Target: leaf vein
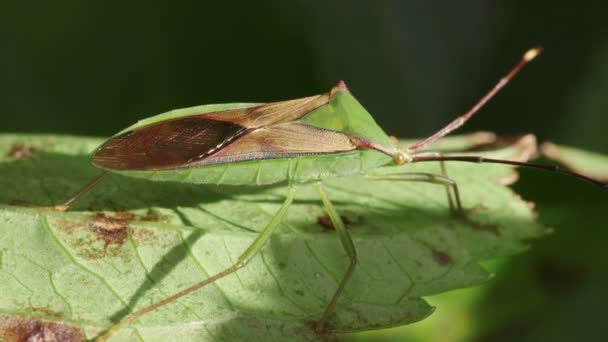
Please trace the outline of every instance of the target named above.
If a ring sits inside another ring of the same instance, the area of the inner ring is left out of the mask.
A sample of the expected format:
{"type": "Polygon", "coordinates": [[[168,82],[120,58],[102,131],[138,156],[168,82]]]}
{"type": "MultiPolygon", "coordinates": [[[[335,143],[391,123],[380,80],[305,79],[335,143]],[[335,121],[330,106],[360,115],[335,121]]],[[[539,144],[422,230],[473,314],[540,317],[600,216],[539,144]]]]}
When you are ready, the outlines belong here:
{"type": "Polygon", "coordinates": [[[289,296],[282,287],[277,277],[272,271],[271,267],[269,266],[264,253],[263,251],[260,251],[260,256],[264,265],[268,272],[271,276],[276,284],[278,289],[280,293],[281,294],[298,309],[303,313],[307,315],[308,316],[311,314],[308,312],[289,296]]]}
{"type": "Polygon", "coordinates": [[[59,292],[54,282],[53,276],[53,272],[51,270],[44,266],[32,260],[26,256],[22,255],[23,258],[32,264],[43,270],[47,273],[51,287],[53,291],[65,305],[68,311],[68,316],[71,320],[73,317],[73,310],[71,304],[67,301],[66,297],[59,293],[59,292]]]}
{"type": "Polygon", "coordinates": [[[402,300],[410,294],[412,289],[415,285],[415,283],[413,279],[407,270],[402,266],[400,262],[394,255],[388,246],[387,247],[385,243],[382,243],[382,245],[385,249],[390,258],[393,260],[404,276],[405,275],[408,279],[410,283],[407,289],[404,290],[404,292],[398,299],[394,304],[400,303],[402,300]]]}
{"type": "MultiPolygon", "coordinates": [[[[44,229],[51,238],[54,243],[76,267],[82,270],[95,278],[109,290],[112,295],[131,311],[133,309],[112,287],[105,279],[82,264],[78,262],[68,249],[61,243],[59,239],[53,231],[47,219],[46,215],[40,215],[40,222],[44,229]]],[[[137,335],[141,337],[137,328],[133,327],[137,335]]]]}
{"type": "MultiPolygon", "coordinates": [[[[138,263],[143,270],[147,281],[151,284],[153,288],[157,289],[165,298],[169,296],[164,292],[160,286],[158,286],[158,282],[152,277],[143,260],[141,256],[134,240],[131,234],[129,234],[128,239],[133,249],[138,263]]],[[[196,312],[187,305],[183,304],[179,299],[175,301],[192,313],[193,315],[199,319],[203,319],[196,312]]]]}
{"type": "MultiPolygon", "coordinates": [[[[224,237],[221,238],[223,246],[225,250],[231,266],[235,264],[230,253],[230,251],[227,245],[224,237]]],[[[238,273],[238,271],[232,273],[235,275],[236,277],[239,282],[241,286],[244,290],[248,290],[247,289],[238,273]]]]}
{"type": "MultiPolygon", "coordinates": [[[[197,268],[205,278],[209,278],[210,275],[201,262],[194,254],[191,246],[184,237],[181,231],[180,236],[182,241],[186,246],[189,257],[193,260],[194,263],[197,268]]],[[[225,300],[231,310],[235,311],[235,307],[223,289],[215,282],[213,284],[225,300]]]]}
{"type": "Polygon", "coordinates": [[[333,279],[336,284],[338,283],[338,277],[334,275],[320,259],[313,249],[310,245],[308,241],[304,241],[304,243],[307,249],[313,257],[317,263],[319,263],[326,273],[333,279]]]}

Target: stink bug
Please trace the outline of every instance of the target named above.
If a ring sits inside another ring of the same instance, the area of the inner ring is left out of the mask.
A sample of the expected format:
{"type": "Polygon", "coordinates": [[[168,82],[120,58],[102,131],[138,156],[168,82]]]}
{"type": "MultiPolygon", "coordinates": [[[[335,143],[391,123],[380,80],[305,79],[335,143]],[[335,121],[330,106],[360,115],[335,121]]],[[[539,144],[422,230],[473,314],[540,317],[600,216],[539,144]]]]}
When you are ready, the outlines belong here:
{"type": "MultiPolygon", "coordinates": [[[[441,163],[442,174],[414,173],[399,173],[391,175],[392,180],[431,182],[446,187],[448,204],[454,214],[463,214],[458,185],[448,177],[444,162],[452,161],[507,164],[537,168],[571,175],[608,189],[607,185],[585,176],[552,166],[473,156],[420,152],[423,147],[460,127],[516,75],[521,68],[537,56],[541,49],[535,48],[526,52],[517,65],[468,111],[431,136],[407,148],[403,149],[377,125],[372,117],[351,94],[344,83],[340,82],[327,93],[298,99],[266,104],[229,104],[201,106],[172,111],[143,120],[117,134],[105,142],[93,152],[92,159],[94,165],[104,170],[100,176],[62,204],[43,208],[65,211],[80,197],[112,173],[160,181],[173,181],[197,184],[264,185],[287,182],[288,190],[282,205],[255,239],[232,266],[198,283],[146,308],[130,314],[108,330],[102,339],[106,339],[123,326],[156,309],[233,273],[247,265],[265,244],[287,211],[296,194],[296,184],[312,183],[318,192],[333,227],[337,232],[343,247],[351,261],[323,314],[314,324],[315,331],[321,334],[328,319],[357,265],[356,249],[343,222],[323,188],[322,182],[324,178],[366,173],[381,166],[434,161],[441,163]]],[[[33,206],[22,201],[14,204],[33,206]]]]}

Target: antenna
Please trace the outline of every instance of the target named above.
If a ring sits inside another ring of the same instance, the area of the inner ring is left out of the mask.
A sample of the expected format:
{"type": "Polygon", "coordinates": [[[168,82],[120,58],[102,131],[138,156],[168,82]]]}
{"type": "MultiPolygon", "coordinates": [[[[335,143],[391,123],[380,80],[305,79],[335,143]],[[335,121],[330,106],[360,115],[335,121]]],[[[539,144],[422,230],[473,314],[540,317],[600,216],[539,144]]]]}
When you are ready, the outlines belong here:
{"type": "Polygon", "coordinates": [[[515,161],[480,157],[482,156],[427,156],[423,155],[419,156],[413,155],[411,162],[413,163],[418,162],[441,161],[455,161],[479,163],[485,163],[504,164],[539,169],[552,172],[573,176],[577,178],[591,183],[598,186],[604,190],[608,191],[608,183],[604,183],[584,175],[574,172],[568,170],[556,165],[548,165],[515,161]]]}
{"type": "Polygon", "coordinates": [[[536,48],[529,49],[521,58],[518,64],[514,67],[485,95],[470,109],[464,114],[454,120],[446,126],[430,136],[407,148],[407,151],[411,153],[440,138],[446,135],[460,127],[474,115],[491,99],[503,88],[507,85],[510,80],[527,64],[540,54],[542,51],[542,47],[534,47],[536,48]]]}

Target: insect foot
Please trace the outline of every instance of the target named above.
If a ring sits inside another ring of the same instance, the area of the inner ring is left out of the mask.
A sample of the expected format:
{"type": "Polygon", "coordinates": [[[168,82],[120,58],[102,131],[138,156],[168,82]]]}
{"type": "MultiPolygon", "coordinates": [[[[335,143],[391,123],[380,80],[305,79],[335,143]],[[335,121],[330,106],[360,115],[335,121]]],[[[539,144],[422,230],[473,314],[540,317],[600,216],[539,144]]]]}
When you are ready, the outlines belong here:
{"type": "Polygon", "coordinates": [[[321,338],[321,341],[325,341],[328,339],[329,335],[329,330],[326,323],[321,320],[317,321],[311,321],[310,320],[309,325],[314,332],[321,338]]]}

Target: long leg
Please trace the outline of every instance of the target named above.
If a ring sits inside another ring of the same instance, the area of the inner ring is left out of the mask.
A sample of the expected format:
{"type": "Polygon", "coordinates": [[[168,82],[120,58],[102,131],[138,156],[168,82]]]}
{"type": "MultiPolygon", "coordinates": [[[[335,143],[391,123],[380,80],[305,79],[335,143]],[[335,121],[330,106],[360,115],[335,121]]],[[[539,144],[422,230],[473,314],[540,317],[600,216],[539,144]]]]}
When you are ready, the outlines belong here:
{"type": "Polygon", "coordinates": [[[321,319],[315,324],[315,331],[321,334],[324,330],[324,326],[329,316],[333,311],[338,300],[356,267],[357,259],[356,250],[350,235],[347,230],[339,215],[334,208],[329,198],[326,194],[321,184],[317,183],[315,187],[318,191],[325,208],[339,236],[341,243],[347,254],[350,260],[349,266],[332,298],[326,308],[321,319]]]}
{"type": "MultiPolygon", "coordinates": [[[[449,207],[451,212],[455,214],[462,214],[462,207],[460,203],[460,199],[457,184],[447,175],[447,168],[445,162],[440,161],[440,166],[442,175],[445,179],[450,181],[448,182],[444,181],[443,184],[445,184],[449,207]],[[454,201],[451,194],[451,189],[453,190],[456,202],[457,202],[456,207],[454,205],[454,201]]],[[[420,157],[443,157],[443,154],[439,152],[425,152],[427,151],[415,153],[413,156],[420,157]]],[[[436,180],[435,183],[439,183],[436,180]]]]}
{"type": "Polygon", "coordinates": [[[457,183],[453,180],[445,176],[427,173],[419,173],[410,172],[406,173],[399,173],[375,176],[373,175],[368,176],[368,178],[376,180],[395,180],[399,181],[422,182],[444,185],[448,190],[448,198],[451,204],[450,209],[453,214],[460,214],[464,213],[461,202],[457,183]],[[455,211],[452,210],[452,206],[450,193],[450,189],[453,191],[456,204],[455,211]]]}
{"type": "Polygon", "coordinates": [[[395,180],[400,181],[423,182],[445,185],[449,187],[453,190],[456,201],[456,211],[451,212],[456,218],[460,219],[464,222],[471,225],[475,228],[489,231],[497,234],[498,225],[479,223],[472,220],[468,217],[469,214],[479,208],[480,206],[475,207],[472,209],[465,212],[462,207],[457,183],[453,180],[447,177],[428,173],[417,173],[409,172],[407,173],[399,173],[373,176],[375,175],[368,176],[368,178],[376,180],[395,180]]]}
{"type": "Polygon", "coordinates": [[[275,229],[281,221],[293,201],[295,193],[295,188],[290,186],[285,200],[280,208],[270,221],[258,235],[248,248],[239,256],[236,263],[230,267],[199,283],[166,298],[159,302],[128,315],[113,326],[104,334],[98,338],[98,341],[105,341],[126,324],[136,320],[148,313],[153,311],[212,283],[230,274],[247,265],[251,260],[260,250],[265,244],[272,234],[275,229]]]}
{"type": "Polygon", "coordinates": [[[60,205],[50,206],[44,206],[32,204],[28,202],[17,200],[13,200],[10,205],[15,205],[28,207],[35,208],[58,211],[67,211],[71,205],[83,195],[89,191],[103,180],[111,174],[107,171],[104,171],[101,175],[94,179],[60,205]]]}

